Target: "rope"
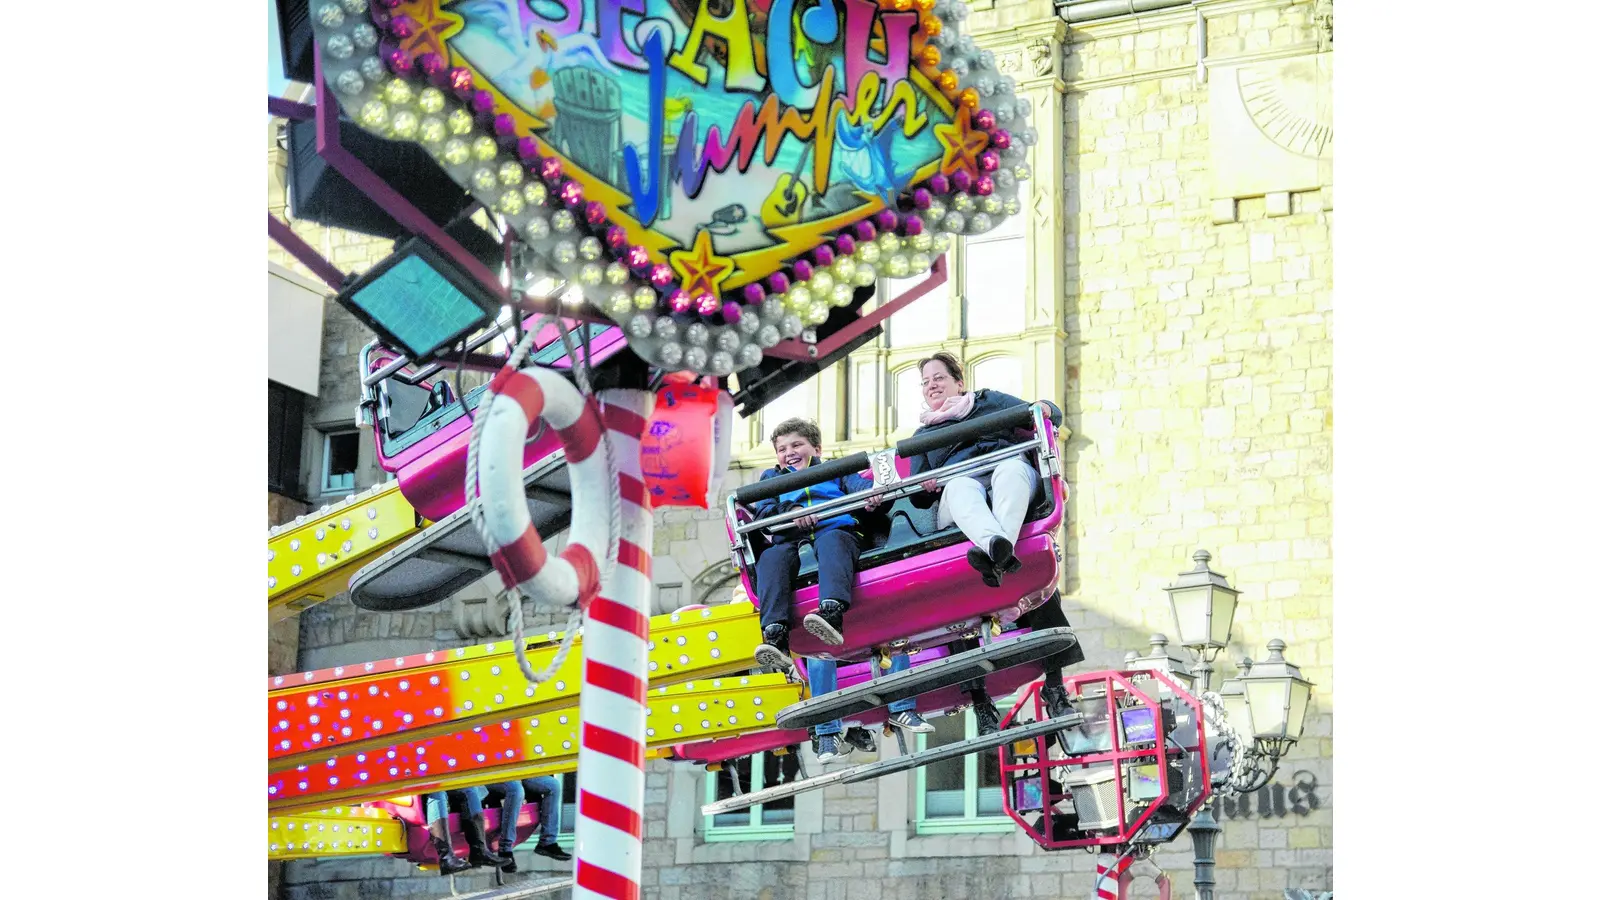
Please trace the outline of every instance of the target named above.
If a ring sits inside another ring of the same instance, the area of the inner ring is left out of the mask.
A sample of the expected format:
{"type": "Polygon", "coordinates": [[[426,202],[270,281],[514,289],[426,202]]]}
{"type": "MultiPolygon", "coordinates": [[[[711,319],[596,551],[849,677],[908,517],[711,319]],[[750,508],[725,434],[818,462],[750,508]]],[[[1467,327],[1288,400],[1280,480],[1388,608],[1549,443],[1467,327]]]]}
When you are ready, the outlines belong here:
{"type": "Polygon", "coordinates": [[[1229,773],[1225,782],[1216,791],[1223,796],[1237,796],[1243,792],[1243,786],[1252,780],[1257,769],[1256,757],[1250,753],[1235,728],[1227,720],[1220,694],[1208,690],[1200,696],[1204,706],[1206,727],[1221,736],[1221,742],[1230,749],[1229,773]]]}
{"type": "MultiPolygon", "coordinates": [[[[566,662],[582,624],[584,610],[576,609],[569,615],[561,642],[547,667],[536,673],[526,655],[525,622],[522,591],[513,586],[503,589],[497,596],[505,599],[508,607],[506,627],[512,632],[517,664],[527,682],[537,684],[549,680],[566,662]]],[[[587,398],[593,397],[589,375],[587,358],[579,365],[570,334],[562,318],[547,314],[539,317],[524,334],[506,363],[511,370],[520,370],[531,350],[533,341],[550,320],[554,320],[572,367],[580,392],[587,398]]],[[[621,510],[620,487],[611,442],[607,439],[601,439],[609,484],[610,538],[601,568],[601,584],[611,583],[620,547],[621,510]]],[[[477,461],[484,424],[488,420],[486,415],[473,418],[467,457],[468,478],[465,487],[465,501],[470,511],[470,517],[487,547],[491,542],[478,492],[477,461]]],[[[540,417],[536,437],[546,426],[540,417]]]]}

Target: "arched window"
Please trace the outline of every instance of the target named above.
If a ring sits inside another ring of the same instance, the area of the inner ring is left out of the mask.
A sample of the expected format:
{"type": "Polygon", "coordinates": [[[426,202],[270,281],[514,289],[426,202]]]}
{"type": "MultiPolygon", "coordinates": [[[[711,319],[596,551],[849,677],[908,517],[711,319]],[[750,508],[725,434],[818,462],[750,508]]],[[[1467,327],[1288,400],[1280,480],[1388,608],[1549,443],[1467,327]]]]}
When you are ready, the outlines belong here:
{"type": "Polygon", "coordinates": [[[1022,396],[1024,382],[1021,361],[1014,356],[991,356],[977,361],[970,369],[968,385],[969,390],[986,389],[998,390],[1025,400],[1037,399],[1022,396]]]}
{"type": "Polygon", "coordinates": [[[923,408],[920,373],[916,365],[912,363],[893,374],[893,430],[897,433],[913,431],[919,424],[919,416],[923,408]]]}

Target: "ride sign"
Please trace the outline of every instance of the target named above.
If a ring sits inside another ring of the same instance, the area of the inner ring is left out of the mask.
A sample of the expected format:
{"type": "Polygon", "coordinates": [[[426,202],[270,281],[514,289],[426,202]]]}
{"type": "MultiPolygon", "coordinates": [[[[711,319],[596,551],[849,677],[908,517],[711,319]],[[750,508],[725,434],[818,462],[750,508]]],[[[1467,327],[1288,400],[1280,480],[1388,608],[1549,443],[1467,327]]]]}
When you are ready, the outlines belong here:
{"type": "Polygon", "coordinates": [[[1024,157],[1036,134],[1024,123],[1030,109],[995,68],[993,55],[957,33],[966,5],[956,0],[383,0],[327,0],[311,4],[324,81],[358,125],[383,137],[420,143],[457,180],[511,225],[527,247],[528,273],[565,279],[598,311],[625,327],[632,348],[653,365],[723,376],[759,363],[764,350],[856,302],[856,288],[925,271],[955,236],[986,232],[1017,211],[1016,183],[1030,174],[1024,157]]]}

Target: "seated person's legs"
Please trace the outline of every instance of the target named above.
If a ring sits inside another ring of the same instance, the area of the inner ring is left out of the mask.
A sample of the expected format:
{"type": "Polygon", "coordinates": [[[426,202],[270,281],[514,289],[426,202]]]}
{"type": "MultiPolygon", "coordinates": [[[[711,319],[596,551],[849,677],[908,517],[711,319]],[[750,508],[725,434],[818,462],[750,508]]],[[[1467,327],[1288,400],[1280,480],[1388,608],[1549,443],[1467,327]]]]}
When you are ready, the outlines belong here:
{"type": "MultiPolygon", "coordinates": [[[[887,708],[889,715],[888,721],[890,725],[912,733],[931,733],[935,728],[916,712],[917,702],[915,696],[889,703],[887,708]]],[[[892,657],[889,674],[906,671],[912,667],[909,656],[902,654],[892,657]]]]}
{"type": "Polygon", "coordinates": [[[757,596],[759,601],[763,640],[754,653],[756,662],[765,667],[789,672],[793,665],[789,657],[788,631],[793,599],[793,585],[799,569],[799,546],[797,542],[788,541],[774,544],[768,547],[757,561],[757,596]]]}
{"type": "MultiPolygon", "coordinates": [[[[834,719],[811,728],[813,750],[819,762],[826,763],[841,755],[850,753],[850,746],[838,738],[843,729],[842,719],[834,719]]],[[[833,660],[806,658],[805,663],[812,698],[819,697],[837,690],[837,663],[833,660]]]]}
{"type": "Polygon", "coordinates": [[[954,523],[974,546],[967,553],[968,562],[983,576],[984,583],[992,587],[998,587],[1000,582],[994,571],[993,555],[1004,549],[1010,555],[1010,547],[996,544],[1003,539],[1003,529],[988,505],[986,477],[960,477],[952,480],[945,485],[937,508],[936,523],[941,530],[954,523]]]}
{"type": "Polygon", "coordinates": [[[572,857],[558,845],[563,797],[561,780],[555,776],[546,775],[524,779],[522,785],[528,798],[539,804],[540,812],[540,836],[535,848],[535,853],[562,861],[568,860],[572,857]]]}
{"type": "Polygon", "coordinates": [[[463,805],[465,812],[460,819],[462,830],[469,848],[468,861],[473,865],[484,865],[502,867],[510,861],[509,856],[497,854],[489,849],[481,802],[487,791],[482,786],[474,786],[462,790],[449,792],[453,800],[457,800],[463,805]]]}
{"type": "MultiPolygon", "coordinates": [[[[969,695],[972,702],[978,730],[980,736],[992,734],[999,731],[1000,715],[986,689],[986,680],[982,677],[961,683],[960,689],[969,695]]],[[[976,638],[962,638],[952,642],[950,649],[953,654],[967,651],[982,646],[976,638]]]]}
{"type": "MultiPolygon", "coordinates": [[[[521,810],[525,802],[525,796],[522,782],[514,780],[491,786],[490,794],[501,794],[500,813],[498,832],[498,850],[501,854],[509,856],[517,842],[517,825],[521,810]]],[[[514,862],[505,868],[509,872],[516,871],[514,862]]]]}
{"type": "Polygon", "coordinates": [[[1020,568],[1020,562],[1011,556],[1039,481],[1039,472],[1026,458],[1014,457],[1000,463],[993,472],[990,481],[990,502],[994,517],[1000,526],[1001,535],[1010,549],[996,546],[990,554],[997,570],[1002,574],[1009,574],[1020,568]]]}
{"type": "Polygon", "coordinates": [[[843,618],[850,605],[861,547],[860,538],[855,532],[846,528],[831,528],[817,533],[813,539],[813,547],[818,563],[819,604],[817,612],[807,615],[803,622],[805,629],[826,643],[835,646],[843,644],[843,618]]]}
{"type": "MultiPolygon", "coordinates": [[[[1085,658],[1081,647],[1075,643],[1069,648],[1051,655],[1044,660],[1044,677],[1041,692],[1048,713],[1052,718],[1070,713],[1072,709],[1062,682],[1062,669],[1083,662],[1085,658]]],[[[1042,604],[1019,618],[1016,625],[1037,631],[1060,627],[1071,627],[1061,607],[1060,593],[1056,592],[1042,604]]]]}
{"type": "Polygon", "coordinates": [[[449,812],[449,799],[446,791],[437,791],[424,796],[423,800],[424,814],[431,843],[439,859],[440,875],[449,875],[469,868],[470,864],[455,855],[447,825],[447,819],[449,812]]]}

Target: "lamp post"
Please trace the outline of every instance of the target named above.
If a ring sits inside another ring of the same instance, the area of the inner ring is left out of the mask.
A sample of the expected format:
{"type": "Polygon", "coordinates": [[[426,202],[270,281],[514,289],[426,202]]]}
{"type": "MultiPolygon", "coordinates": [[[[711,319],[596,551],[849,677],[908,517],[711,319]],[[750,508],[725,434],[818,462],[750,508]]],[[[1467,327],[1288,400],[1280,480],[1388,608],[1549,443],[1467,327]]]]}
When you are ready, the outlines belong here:
{"type": "Polygon", "coordinates": [[[1254,665],[1239,678],[1249,711],[1251,732],[1256,750],[1272,759],[1274,771],[1279,760],[1298,740],[1303,732],[1312,683],[1304,678],[1297,667],[1285,660],[1283,655],[1286,645],[1281,639],[1273,639],[1268,643],[1269,659],[1254,665]]]}
{"type": "Polygon", "coordinates": [[[1179,575],[1177,581],[1164,589],[1168,595],[1179,642],[1193,653],[1198,661],[1195,670],[1201,691],[1211,691],[1210,677],[1214,660],[1231,639],[1231,630],[1239,592],[1230,586],[1225,576],[1211,571],[1208,565],[1212,555],[1201,548],[1194,553],[1195,568],[1179,575]]]}
{"type": "Polygon", "coordinates": [[[1194,883],[1198,900],[1212,900],[1215,883],[1215,848],[1217,837],[1222,829],[1207,807],[1202,807],[1188,827],[1194,850],[1194,883]]]}

